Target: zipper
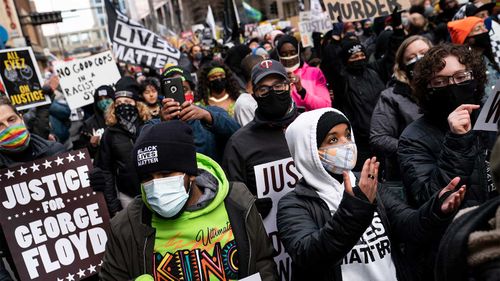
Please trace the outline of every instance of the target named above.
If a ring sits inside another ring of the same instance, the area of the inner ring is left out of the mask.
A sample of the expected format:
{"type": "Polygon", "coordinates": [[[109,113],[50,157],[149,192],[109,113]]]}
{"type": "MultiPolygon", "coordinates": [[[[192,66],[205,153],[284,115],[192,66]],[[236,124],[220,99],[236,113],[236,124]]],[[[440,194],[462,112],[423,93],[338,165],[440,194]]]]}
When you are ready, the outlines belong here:
{"type": "Polygon", "coordinates": [[[249,233],[248,228],[246,225],[248,221],[248,219],[251,209],[255,202],[255,197],[254,197],[251,202],[250,207],[246,212],[245,219],[245,228],[248,239],[249,249],[249,260],[248,264],[247,273],[250,274],[250,270],[252,254],[251,241],[249,233]]]}
{"type": "Polygon", "coordinates": [[[146,263],[146,251],[147,243],[149,236],[147,236],[145,240],[143,250],[144,266],[144,270],[143,274],[147,274],[146,263]]]}

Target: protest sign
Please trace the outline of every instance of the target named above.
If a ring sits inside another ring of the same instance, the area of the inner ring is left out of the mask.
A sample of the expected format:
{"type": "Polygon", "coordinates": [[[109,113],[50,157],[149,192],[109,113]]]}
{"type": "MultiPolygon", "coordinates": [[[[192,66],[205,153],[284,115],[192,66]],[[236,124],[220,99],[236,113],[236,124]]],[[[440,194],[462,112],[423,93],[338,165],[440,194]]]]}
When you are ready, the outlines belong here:
{"type": "Polygon", "coordinates": [[[162,69],[165,64],[170,64],[177,65],[181,55],[180,51],[172,46],[166,41],[158,35],[149,30],[137,22],[131,20],[113,7],[109,0],[106,0],[105,3],[108,20],[108,30],[109,38],[112,44],[112,49],[115,57],[118,61],[140,66],[147,66],[154,69],[162,69]]]}
{"type": "Polygon", "coordinates": [[[258,33],[260,37],[263,37],[268,33],[272,32],[274,30],[273,26],[269,23],[266,23],[259,25],[257,28],[258,33]]]}
{"type": "Polygon", "coordinates": [[[328,16],[323,16],[323,14],[318,14],[322,16],[315,17],[317,18],[309,21],[305,21],[299,22],[299,31],[301,35],[301,40],[303,47],[313,47],[312,34],[314,32],[320,32],[324,34],[332,29],[332,22],[328,16]]]}
{"type": "Polygon", "coordinates": [[[94,101],[93,97],[95,89],[103,85],[108,85],[113,86],[121,77],[118,69],[110,51],[106,51],[95,55],[66,62],[60,62],[55,64],[57,73],[60,78],[60,86],[71,110],[93,103],[94,101]]]}
{"type": "Polygon", "coordinates": [[[21,48],[0,50],[0,81],[4,86],[6,92],[14,106],[19,110],[26,109],[50,103],[50,98],[42,93],[42,78],[35,58],[32,49],[28,47],[25,48],[21,48]]]}
{"type": "Polygon", "coordinates": [[[500,116],[500,80],[498,80],[494,89],[484,105],[483,105],[480,113],[474,127],[474,130],[493,131],[498,131],[498,123],[500,116]]]}
{"type": "Polygon", "coordinates": [[[287,280],[291,280],[292,272],[291,259],[285,251],[284,247],[278,237],[278,233],[277,229],[276,220],[277,209],[279,200],[287,193],[291,191],[302,177],[296,168],[292,158],[288,158],[255,166],[254,169],[256,182],[257,194],[258,198],[272,198],[272,207],[268,216],[263,219],[264,225],[269,236],[272,241],[274,247],[279,254],[274,258],[278,268],[279,277],[278,281],[287,280]]]}
{"type": "Polygon", "coordinates": [[[87,150],[69,152],[0,170],[0,179],[2,186],[0,193],[1,210],[0,223],[21,280],[80,280],[97,273],[102,263],[109,226],[109,216],[102,193],[95,193],[90,186],[88,175],[92,163],[87,150]]]}
{"type": "Polygon", "coordinates": [[[390,15],[397,6],[401,10],[409,9],[411,7],[410,0],[323,0],[331,19],[337,21],[338,16],[344,22],[348,22],[359,21],[364,19],[390,15]]]}

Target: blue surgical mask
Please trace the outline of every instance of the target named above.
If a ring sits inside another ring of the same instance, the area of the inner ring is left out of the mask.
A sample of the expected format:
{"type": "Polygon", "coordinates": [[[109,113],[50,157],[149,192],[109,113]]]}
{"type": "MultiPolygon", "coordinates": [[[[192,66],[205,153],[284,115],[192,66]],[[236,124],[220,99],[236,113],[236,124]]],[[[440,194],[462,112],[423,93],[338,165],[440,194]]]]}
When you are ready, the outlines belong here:
{"type": "Polygon", "coordinates": [[[167,177],[159,179],[154,179],[143,184],[143,188],[145,195],[145,199],[153,211],[165,218],[172,218],[179,214],[185,205],[189,197],[189,191],[186,191],[184,184],[184,174],[177,176],[167,177]]]}

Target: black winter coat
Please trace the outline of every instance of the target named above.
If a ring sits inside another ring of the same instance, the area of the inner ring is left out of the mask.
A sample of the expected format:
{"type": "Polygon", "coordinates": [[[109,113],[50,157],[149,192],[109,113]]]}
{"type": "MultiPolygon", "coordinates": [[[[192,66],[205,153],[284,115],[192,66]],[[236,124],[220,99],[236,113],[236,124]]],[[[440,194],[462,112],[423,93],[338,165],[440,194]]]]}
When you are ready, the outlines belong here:
{"type": "Polygon", "coordinates": [[[414,280],[409,261],[403,255],[399,247],[399,243],[425,244],[444,231],[449,219],[443,220],[436,215],[439,205],[437,196],[419,209],[415,210],[404,204],[388,190],[379,188],[377,196],[377,204],[371,204],[358,187],[354,188],[356,197],[345,192],[337,210],[332,217],[326,203],[320,198],[318,194],[302,182],[296,186],[295,190],[284,196],[279,203],[277,217],[277,224],[280,237],[286,250],[292,258],[293,275],[292,280],[322,280],[335,281],[342,280],[341,263],[344,257],[355,245],[372,221],[375,210],[379,213],[381,219],[391,243],[391,255],[396,269],[398,280],[414,280]]]}
{"type": "Polygon", "coordinates": [[[398,154],[403,181],[410,205],[417,207],[425,203],[439,190],[445,187],[455,177],[461,177],[461,184],[466,184],[467,190],[462,206],[472,206],[481,204],[497,194],[492,188],[492,182],[488,181],[488,175],[486,161],[492,145],[483,134],[472,130],[464,135],[455,135],[447,129],[434,124],[425,116],[411,123],[403,132],[399,141],[398,154]]]}
{"type": "Polygon", "coordinates": [[[394,86],[387,89],[382,92],[373,112],[370,129],[370,144],[375,153],[380,157],[386,157],[384,162],[386,171],[385,178],[388,180],[400,180],[399,165],[397,157],[397,151],[399,138],[403,131],[408,125],[421,116],[419,112],[419,107],[411,97],[411,90],[408,84],[402,82],[396,81],[394,86]]]}
{"type": "Polygon", "coordinates": [[[125,194],[130,197],[136,197],[139,193],[139,182],[132,160],[132,151],[136,137],[123,129],[118,125],[106,129],[101,139],[98,156],[95,162],[95,166],[103,170],[103,173],[106,180],[106,185],[103,192],[110,212],[114,213],[122,209],[117,196],[117,190],[125,194]]]}

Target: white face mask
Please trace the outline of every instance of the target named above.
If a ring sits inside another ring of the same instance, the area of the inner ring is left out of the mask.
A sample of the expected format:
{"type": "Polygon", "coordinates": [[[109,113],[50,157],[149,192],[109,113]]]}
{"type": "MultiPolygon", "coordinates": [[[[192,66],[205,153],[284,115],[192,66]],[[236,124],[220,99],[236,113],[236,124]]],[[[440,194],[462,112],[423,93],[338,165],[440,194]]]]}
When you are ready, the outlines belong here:
{"type": "Polygon", "coordinates": [[[279,56],[279,59],[285,68],[286,71],[289,72],[293,72],[300,67],[300,59],[299,57],[300,53],[297,54],[292,56],[285,57],[279,56]]]}
{"type": "Polygon", "coordinates": [[[158,179],[154,179],[143,184],[143,186],[147,202],[154,211],[161,216],[167,218],[171,218],[177,215],[182,209],[186,203],[189,197],[189,195],[184,186],[184,174],[182,175],[169,177],[158,179]]]}
{"type": "Polygon", "coordinates": [[[350,171],[355,167],[357,159],[357,148],[355,142],[348,142],[343,144],[337,145],[333,145],[318,149],[320,160],[324,168],[329,172],[340,175],[344,171],[350,171]]]}

